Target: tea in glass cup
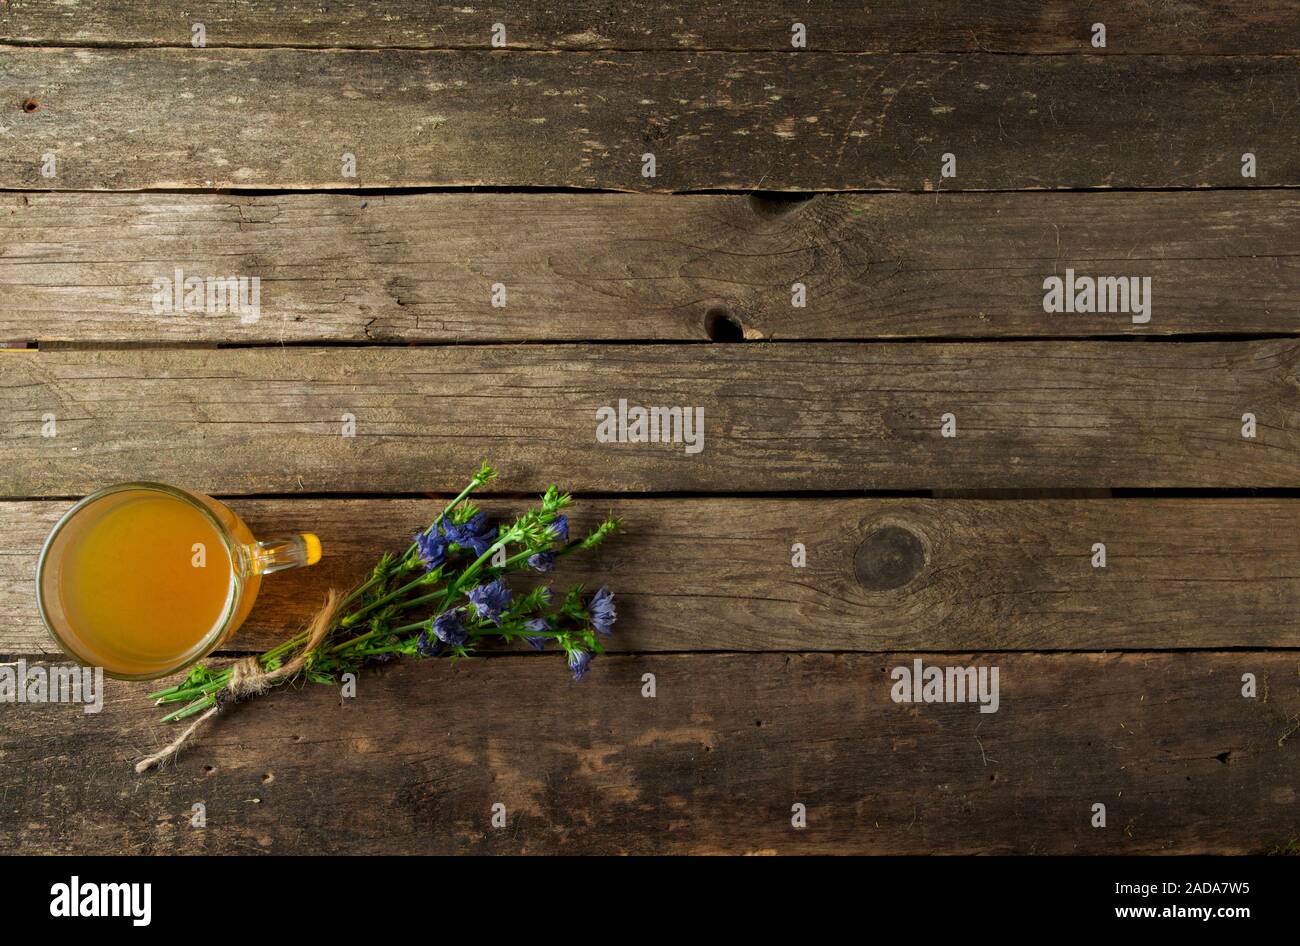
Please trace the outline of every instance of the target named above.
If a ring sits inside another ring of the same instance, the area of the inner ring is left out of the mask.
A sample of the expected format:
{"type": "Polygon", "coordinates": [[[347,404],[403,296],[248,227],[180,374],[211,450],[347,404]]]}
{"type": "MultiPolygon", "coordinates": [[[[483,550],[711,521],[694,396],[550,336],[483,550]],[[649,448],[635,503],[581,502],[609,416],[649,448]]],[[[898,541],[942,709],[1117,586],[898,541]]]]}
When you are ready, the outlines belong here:
{"type": "Polygon", "coordinates": [[[55,525],[43,548],[37,570],[37,598],[43,620],[56,642],[77,662],[103,668],[106,675],[123,679],[150,679],[171,674],[202,658],[230,637],[244,621],[253,606],[264,574],[316,563],[322,555],[318,537],[307,533],[258,542],[241,519],[223,504],[207,496],[156,483],[128,483],[102,489],[80,501],[55,525]]]}

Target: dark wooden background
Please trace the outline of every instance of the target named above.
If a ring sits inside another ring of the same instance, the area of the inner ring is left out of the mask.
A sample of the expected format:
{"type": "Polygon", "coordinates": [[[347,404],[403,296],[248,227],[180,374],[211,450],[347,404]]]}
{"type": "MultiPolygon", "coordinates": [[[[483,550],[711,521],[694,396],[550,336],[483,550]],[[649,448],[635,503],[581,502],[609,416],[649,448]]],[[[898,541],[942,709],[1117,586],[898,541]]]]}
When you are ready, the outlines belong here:
{"type": "Polygon", "coordinates": [[[74,498],[115,480],[161,479],[224,497],[260,533],[313,528],[327,549],[320,567],[273,577],[231,654],[268,646],[299,626],[329,584],[348,584],[408,536],[484,457],[504,470],[492,507],[508,511],[554,480],[578,493],[581,522],[615,509],[628,532],[559,577],[610,582],[622,617],[611,653],[575,684],[557,657],[508,652],[461,664],[418,662],[363,674],[354,701],[315,685],[236,707],[162,772],[136,777],[129,764],[171,736],[137,684],[112,684],[101,715],[66,706],[0,706],[0,846],[15,852],[1264,852],[1295,849],[1300,832],[1300,76],[1300,13],[1292,0],[1112,3],[1030,0],[847,3],[441,4],[408,0],[63,4],[0,0],[0,504],[0,654],[57,660],[34,609],[32,575],[41,540],[74,498]],[[920,655],[929,663],[999,665],[1002,709],[891,703],[889,670],[920,655]],[[706,449],[594,443],[594,408],[618,401],[705,407],[706,449]],[[262,319],[151,312],[152,280],[182,267],[190,275],[242,274],[262,279],[262,319]],[[1153,277],[1153,316],[1043,314],[1042,279],[1066,272],[1153,277]],[[790,48],[792,23],[806,23],[809,49],[790,48]],[[943,412],[958,416],[958,438],[938,436],[943,412]],[[807,308],[790,307],[791,283],[807,285],[807,308]],[[1093,542],[1107,544],[1108,568],[1090,566],[1093,542]],[[508,307],[490,306],[492,283],[508,286],[508,307]],[[339,437],[341,414],[357,416],[357,437],[339,437]],[[957,155],[958,177],[939,176],[944,152],[957,155]],[[357,155],[357,178],[340,176],[342,153],[357,155]],[[1258,698],[1241,697],[1242,674],[1259,678],[1258,698]],[[1259,418],[1256,439],[1240,436],[1244,412],[1259,418]],[[791,805],[807,805],[807,828],[791,827],[791,805]],[[1106,24],[1107,48],[1089,45],[1094,22],[1106,24]],[[791,567],[792,543],[807,546],[807,568],[791,567]],[[191,24],[204,23],[207,48],[191,48],[191,24]],[[1241,177],[1242,153],[1256,154],[1257,177],[1241,177]],[[640,176],[643,153],[656,154],[657,177],[640,176]],[[58,417],[58,437],[39,436],[46,413],[58,417]],[[489,48],[498,21],[508,47],[489,48]]]}

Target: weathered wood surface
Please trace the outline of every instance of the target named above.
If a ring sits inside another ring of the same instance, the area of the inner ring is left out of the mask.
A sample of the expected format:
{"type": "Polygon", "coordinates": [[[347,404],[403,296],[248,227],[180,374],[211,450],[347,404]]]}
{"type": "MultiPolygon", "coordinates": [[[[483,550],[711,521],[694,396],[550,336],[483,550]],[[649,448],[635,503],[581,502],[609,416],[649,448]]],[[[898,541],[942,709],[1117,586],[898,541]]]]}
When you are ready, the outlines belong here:
{"type": "MultiPolygon", "coordinates": [[[[574,528],[586,529],[609,510],[625,518],[625,532],[593,555],[569,559],[552,578],[557,585],[608,583],[618,594],[620,621],[611,649],[634,652],[699,651],[1080,650],[1300,646],[1300,500],[1277,500],[937,501],[918,499],[580,499],[574,528]],[[1093,568],[1093,545],[1106,544],[1107,567],[1093,568]],[[792,567],[792,544],[805,545],[806,567],[792,567]]],[[[347,588],[364,577],[381,552],[398,547],[433,515],[434,500],[244,500],[230,503],[260,537],[310,529],[322,537],[326,557],[315,567],[276,575],[266,581],[252,617],[226,649],[245,652],[275,645],[308,621],[327,587],[347,588]]],[[[39,545],[70,502],[0,502],[4,546],[0,550],[0,654],[57,652],[36,612],[32,588],[39,545]]],[[[502,517],[521,510],[523,502],[495,501],[486,506],[502,517]]]]}
{"type": "Polygon", "coordinates": [[[404,50],[92,49],[4,47],[0,59],[11,109],[0,124],[0,187],[39,189],[240,188],[353,188],[359,186],[558,186],[628,190],[756,189],[980,189],[1300,185],[1300,124],[1290,120],[1300,94],[1300,70],[1290,57],[795,55],[780,53],[508,53],[404,50]],[[1259,158],[1258,178],[1241,178],[1241,155],[1250,150],[1259,158]],[[940,180],[943,154],[957,155],[957,178],[940,180]],[[42,177],[43,155],[56,155],[57,176],[42,177]],[[357,156],[357,177],[344,177],[344,154],[357,156]],[[646,153],[656,156],[656,177],[642,176],[646,153]]]}
{"type": "Polygon", "coordinates": [[[215,351],[7,351],[0,353],[1,497],[34,498],[84,494],[108,482],[156,478],[215,493],[455,491],[483,458],[490,458],[516,490],[541,490],[559,475],[577,491],[724,491],[1102,487],[1294,487],[1300,469],[1300,340],[1274,339],[1244,342],[1183,343],[1047,342],[1002,343],[467,346],[343,349],[231,349],[215,351]],[[679,442],[597,442],[598,415],[628,406],[680,407],[703,415],[703,440],[679,442]],[[1242,437],[1243,412],[1256,416],[1257,437],[1242,437]],[[941,436],[945,416],[955,418],[957,437],[941,436]]]}
{"type": "Polygon", "coordinates": [[[913,655],[655,655],[602,657],[581,684],[568,680],[561,657],[538,655],[401,665],[362,674],[356,699],[340,701],[337,689],[312,684],[230,710],[164,771],[137,777],[130,764],[170,735],[139,685],[109,683],[109,701],[97,716],[70,705],[5,705],[0,730],[0,847],[17,852],[237,853],[454,852],[1268,853],[1300,836],[1296,788],[1300,775],[1300,706],[1295,655],[1248,652],[1106,655],[935,655],[926,664],[999,667],[999,711],[981,715],[974,704],[896,704],[890,700],[891,668],[912,665],[913,655]],[[1243,673],[1256,674],[1258,698],[1241,696],[1243,673]],[[807,806],[807,828],[791,827],[791,806],[807,806]],[[490,827],[493,804],[506,805],[507,827],[490,827]],[[193,804],[206,806],[206,828],[190,828],[193,804]],[[1106,828],[1090,827],[1095,803],[1106,805],[1106,828]],[[641,696],[645,673],[655,674],[656,698],[641,696]]]}
{"type": "Polygon", "coordinates": [[[464,5],[387,0],[334,3],[57,4],[0,0],[0,189],[0,270],[0,346],[262,346],[231,351],[0,351],[0,497],[0,539],[0,653],[38,655],[49,647],[32,607],[38,545],[71,498],[111,481],[151,477],[225,494],[260,534],[313,528],[328,553],[320,567],[275,576],[231,653],[263,646],[300,625],[326,585],[344,585],[427,517],[431,500],[256,495],[448,492],[485,456],[503,468],[505,489],[539,490],[553,479],[584,492],[579,522],[613,509],[629,532],[555,578],[609,582],[621,596],[615,651],[574,684],[557,656],[501,652],[468,663],[399,664],[363,673],[356,701],[317,685],[233,709],[161,774],[135,777],[129,763],[173,735],[137,684],[113,683],[102,715],[67,706],[0,704],[0,850],[23,852],[1268,852],[1300,837],[1300,675],[1300,569],[1300,499],[1061,499],[1065,492],[1117,488],[1300,486],[1300,339],[1098,342],[1087,336],[1296,335],[1300,164],[1300,19],[1292,2],[1090,4],[1068,0],[828,4],[464,5]],[[1067,270],[1154,278],[1153,321],[1042,313],[1042,278],[1067,270]],[[999,666],[1001,709],[891,703],[889,669],[932,651],[927,664],[999,666]],[[262,279],[259,319],[153,313],[152,282],[174,272],[262,279]],[[596,407],[636,404],[705,408],[705,446],[596,444],[596,407]],[[803,202],[737,195],[380,193],[381,189],[479,186],[644,191],[1152,189],[1142,193],[823,194],[803,202]],[[964,491],[1055,489],[1058,499],[854,498],[818,494],[881,489],[964,491]],[[729,317],[752,341],[733,345],[625,343],[704,341],[707,323],[729,317]],[[96,193],[167,188],[356,191],[330,194],[96,193]],[[386,348],[398,342],[624,342],[386,348]],[[487,51],[492,23],[507,24],[509,51],[487,51]],[[790,49],[793,20],[808,24],[810,51],[790,49]],[[1107,49],[1087,45],[1095,21],[1107,23],[1107,49]],[[808,285],[808,307],[790,307],[792,282],[808,285]],[[1240,437],[1243,413],[1259,417],[1258,439],[1240,437]],[[494,802],[508,806],[508,828],[489,827],[494,802]],[[790,827],[793,803],[808,805],[808,828],[790,827]],[[939,179],[944,153],[957,155],[958,177],[939,179]],[[1257,155],[1258,178],[1240,177],[1244,151],[1257,155]],[[1258,676],[1258,699],[1241,697],[1242,674],[1258,676]],[[1107,804],[1108,828],[1090,827],[1094,803],[1107,804]],[[807,568],[791,567],[792,543],[807,546],[807,568]],[[276,349],[320,340],[365,347],[276,349]],[[1092,568],[1093,543],[1107,544],[1107,568],[1092,568]],[[510,291],[504,310],[489,303],[496,282],[510,291]],[[187,48],[196,21],[210,49],[187,48]],[[208,827],[188,827],[200,800],[208,827]],[[960,435],[939,436],[950,411],[960,435]]]}
{"type": "Polygon", "coordinates": [[[240,342],[371,341],[705,340],[709,312],[721,309],[752,338],[840,339],[1300,332],[1300,198],[1291,190],[1087,194],[829,194],[791,202],[734,195],[490,194],[369,195],[9,194],[0,196],[0,339],[49,342],[240,342]],[[1044,314],[1044,279],[1073,269],[1080,276],[1151,276],[1151,320],[1136,324],[1131,313],[1044,314]],[[155,279],[174,280],[176,270],[196,278],[241,275],[261,280],[260,315],[154,311],[155,279]],[[805,306],[792,306],[794,284],[806,286],[805,306]],[[492,306],[492,287],[506,288],[506,306],[492,306]]]}
{"type": "Polygon", "coordinates": [[[351,0],[323,5],[313,0],[292,0],[271,6],[251,0],[196,0],[179,10],[148,0],[120,0],[109,5],[83,2],[48,3],[8,0],[0,7],[0,43],[189,46],[194,23],[203,23],[207,46],[488,48],[494,23],[506,26],[505,43],[509,49],[608,49],[791,50],[791,28],[796,21],[808,27],[808,50],[889,52],[930,51],[1120,54],[1144,52],[1279,53],[1300,51],[1300,16],[1287,0],[1154,2],[1097,4],[1075,0],[996,0],[971,4],[962,0],[930,0],[920,16],[914,0],[888,0],[867,5],[847,0],[791,5],[767,0],[697,4],[670,2],[610,5],[589,0],[567,0],[563,4],[517,3],[465,4],[414,0],[351,0]],[[1092,23],[1106,23],[1107,46],[1091,46],[1092,23]]]}

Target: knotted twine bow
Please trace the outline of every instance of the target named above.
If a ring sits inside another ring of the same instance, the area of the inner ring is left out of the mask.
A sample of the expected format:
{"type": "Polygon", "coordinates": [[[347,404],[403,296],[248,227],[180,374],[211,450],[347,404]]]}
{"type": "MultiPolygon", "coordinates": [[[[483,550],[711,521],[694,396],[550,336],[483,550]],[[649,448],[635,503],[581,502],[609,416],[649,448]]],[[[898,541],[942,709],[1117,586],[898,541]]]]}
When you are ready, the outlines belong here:
{"type": "Polygon", "coordinates": [[[245,657],[233,665],[230,679],[218,696],[218,702],[202,714],[174,740],[153,754],[141,759],[134,767],[136,773],[143,773],[174,756],[193,734],[220,711],[222,698],[236,700],[262,694],[275,685],[295,677],[304,667],[310,655],[329,633],[339,609],[340,600],[336,591],[330,588],[324,605],[313,618],[308,627],[308,639],[293,659],[270,671],[263,670],[258,656],[245,657]]]}

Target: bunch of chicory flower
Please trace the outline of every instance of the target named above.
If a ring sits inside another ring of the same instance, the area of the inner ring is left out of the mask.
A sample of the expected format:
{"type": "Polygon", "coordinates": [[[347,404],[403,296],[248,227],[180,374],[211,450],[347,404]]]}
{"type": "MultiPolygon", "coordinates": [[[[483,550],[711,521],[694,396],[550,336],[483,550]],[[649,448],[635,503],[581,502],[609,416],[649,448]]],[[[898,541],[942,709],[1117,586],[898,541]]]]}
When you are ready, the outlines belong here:
{"type": "MultiPolygon", "coordinates": [[[[346,596],[338,607],[329,632],[307,657],[302,673],[316,683],[338,683],[344,673],[359,671],[364,665],[400,656],[464,658],[488,641],[522,641],[540,651],[550,647],[564,652],[575,679],[583,679],[594,656],[603,652],[601,638],[609,635],[616,619],[614,595],[604,586],[589,596],[577,585],[559,598],[544,584],[517,596],[504,579],[512,571],[551,572],[559,558],[579,549],[592,549],[620,526],[618,518],[608,517],[583,538],[571,538],[565,510],[572,498],[553,486],[541,497],[541,504],[507,524],[495,524],[467,498],[476,489],[492,481],[497,473],[485,463],[467,486],[399,556],[386,552],[365,582],[346,596]]],[[[215,670],[196,665],[180,684],[150,695],[161,704],[186,703],[163,719],[169,723],[216,706],[227,692],[232,668],[215,670]]],[[[307,643],[306,634],[300,634],[257,658],[263,671],[273,671],[307,643]]]]}

